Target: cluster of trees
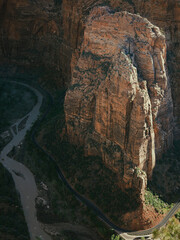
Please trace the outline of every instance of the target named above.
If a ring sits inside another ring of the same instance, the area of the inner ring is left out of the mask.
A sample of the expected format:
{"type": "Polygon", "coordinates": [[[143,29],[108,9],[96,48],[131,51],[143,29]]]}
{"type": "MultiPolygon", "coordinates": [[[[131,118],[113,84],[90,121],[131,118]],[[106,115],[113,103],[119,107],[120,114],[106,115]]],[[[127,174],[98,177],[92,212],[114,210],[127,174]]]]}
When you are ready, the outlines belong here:
{"type": "MultiPolygon", "coordinates": [[[[159,229],[154,230],[153,235],[153,239],[156,240],[179,240],[180,238],[180,224],[178,216],[179,216],[180,212],[179,211],[176,215],[176,218],[174,217],[170,219],[168,224],[165,226],[159,229]]],[[[113,234],[110,240],[122,240],[122,238],[118,235],[113,234]]],[[[140,238],[143,240],[146,238],[142,237],[140,238]]]]}
{"type": "Polygon", "coordinates": [[[162,227],[162,228],[158,230],[158,229],[153,232],[153,239],[168,240],[179,240],[180,238],[180,222],[174,217],[170,219],[168,224],[164,227],[162,227]]]}
{"type": "Polygon", "coordinates": [[[113,234],[111,237],[111,240],[121,240],[122,238],[118,235],[113,234]]]}

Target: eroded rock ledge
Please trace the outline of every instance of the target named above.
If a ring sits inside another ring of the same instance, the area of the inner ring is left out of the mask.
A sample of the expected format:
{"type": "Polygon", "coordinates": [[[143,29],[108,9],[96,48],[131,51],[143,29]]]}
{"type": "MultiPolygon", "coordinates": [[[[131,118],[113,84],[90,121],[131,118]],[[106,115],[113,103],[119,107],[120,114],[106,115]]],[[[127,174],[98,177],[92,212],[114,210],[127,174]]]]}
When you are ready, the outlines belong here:
{"type": "Polygon", "coordinates": [[[172,127],[173,123],[172,102],[166,63],[166,45],[164,35],[160,32],[159,28],[153,25],[146,19],[138,15],[123,12],[111,13],[110,9],[106,7],[94,8],[88,19],[84,35],[84,39],[81,49],[81,54],[73,71],[72,82],[65,99],[65,109],[67,133],[71,142],[78,145],[83,145],[85,150],[85,155],[100,155],[107,166],[116,172],[120,179],[120,185],[124,188],[138,187],[144,188],[146,184],[145,176],[139,176],[139,187],[134,176],[137,168],[144,171],[150,179],[156,160],[172,145],[173,135],[172,127]]]}

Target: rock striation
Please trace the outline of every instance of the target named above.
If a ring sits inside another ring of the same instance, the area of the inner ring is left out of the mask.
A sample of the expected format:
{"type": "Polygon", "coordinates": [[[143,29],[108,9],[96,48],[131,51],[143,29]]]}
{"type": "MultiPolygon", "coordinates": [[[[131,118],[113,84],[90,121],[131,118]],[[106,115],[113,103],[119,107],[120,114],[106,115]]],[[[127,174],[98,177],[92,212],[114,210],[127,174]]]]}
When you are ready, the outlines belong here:
{"type": "Polygon", "coordinates": [[[111,7],[115,11],[126,11],[137,14],[138,13],[143,17],[147,18],[151,22],[157,26],[162,29],[166,37],[167,49],[167,63],[170,77],[170,81],[172,89],[174,119],[175,121],[174,135],[175,139],[179,139],[180,133],[180,100],[179,93],[180,89],[179,80],[180,54],[179,48],[180,40],[179,34],[180,24],[180,18],[179,20],[180,12],[180,4],[179,0],[162,0],[156,1],[152,0],[146,1],[148,0],[117,0],[102,1],[86,0],[63,0],[62,4],[63,24],[63,45],[62,52],[64,57],[65,54],[65,61],[66,67],[64,72],[69,80],[71,77],[71,73],[75,66],[80,53],[79,47],[83,40],[84,31],[86,24],[86,20],[88,16],[89,12],[94,6],[99,5],[105,4],[111,7]],[[74,31],[74,29],[78,29],[78,31],[74,31]]]}
{"type": "Polygon", "coordinates": [[[160,158],[165,151],[172,145],[173,137],[173,107],[170,87],[166,63],[166,46],[165,37],[158,28],[152,24],[146,19],[140,16],[126,12],[118,12],[114,13],[107,7],[94,8],[89,17],[87,22],[79,57],[72,73],[72,82],[67,92],[65,99],[65,110],[67,133],[71,142],[75,144],[84,146],[86,155],[100,155],[107,166],[117,173],[121,181],[123,188],[134,188],[144,189],[146,185],[146,173],[150,179],[155,164],[156,158],[160,158]],[[142,170],[145,174],[138,174],[142,170]]]}
{"type": "Polygon", "coordinates": [[[160,0],[156,1],[152,0],[90,0],[38,0],[34,1],[24,0],[1,0],[0,5],[0,64],[4,64],[7,60],[8,65],[12,63],[31,70],[35,68],[42,69],[42,79],[53,87],[54,86],[62,87],[62,85],[68,86],[71,80],[71,74],[78,59],[80,53],[79,49],[83,40],[85,26],[89,13],[93,7],[100,5],[108,5],[115,11],[127,11],[133,13],[138,13],[163,30],[166,36],[167,48],[167,61],[171,82],[175,121],[175,139],[179,139],[180,133],[180,99],[179,95],[180,87],[179,81],[180,75],[179,69],[180,63],[180,37],[179,33],[180,25],[180,4],[179,0],[160,0]]]}

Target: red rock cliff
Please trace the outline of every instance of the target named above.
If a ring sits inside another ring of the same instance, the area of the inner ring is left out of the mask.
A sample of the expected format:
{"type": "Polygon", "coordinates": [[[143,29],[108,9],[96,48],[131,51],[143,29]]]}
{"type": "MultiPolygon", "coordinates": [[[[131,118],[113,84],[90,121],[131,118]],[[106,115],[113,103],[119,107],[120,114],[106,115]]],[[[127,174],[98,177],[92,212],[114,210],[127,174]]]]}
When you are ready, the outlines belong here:
{"type": "Polygon", "coordinates": [[[158,28],[142,17],[125,12],[118,12],[113,15],[108,8],[102,7],[94,9],[89,18],[86,27],[80,56],[73,72],[72,83],[66,95],[65,106],[67,133],[71,142],[85,146],[85,151],[87,155],[100,155],[105,163],[111,168],[118,173],[120,178],[123,178],[128,187],[132,187],[133,173],[136,167],[146,172],[149,178],[151,177],[156,157],[160,157],[165,150],[172,145],[173,134],[172,129],[173,118],[171,93],[168,79],[168,75],[166,65],[166,49],[165,38],[158,28]]]}
{"type": "Polygon", "coordinates": [[[68,75],[70,79],[71,72],[76,64],[77,60],[79,56],[79,51],[78,49],[83,39],[83,34],[87,17],[89,12],[94,5],[100,5],[104,3],[112,7],[115,11],[119,10],[121,11],[125,10],[132,13],[138,13],[142,16],[145,17],[154,24],[162,29],[165,34],[166,38],[167,48],[167,64],[169,71],[170,79],[170,83],[172,88],[173,104],[174,108],[175,124],[175,138],[178,139],[180,135],[179,133],[180,127],[180,104],[179,91],[180,93],[179,78],[180,59],[179,57],[180,53],[179,49],[180,41],[179,36],[180,18],[179,20],[180,12],[180,4],[179,0],[158,0],[160,1],[152,0],[148,1],[144,0],[133,0],[129,1],[119,0],[120,1],[112,0],[107,1],[79,0],[64,0],[62,5],[63,19],[64,22],[63,27],[64,31],[63,40],[66,52],[66,63],[69,67],[69,71],[68,75]],[[78,29],[78,31],[74,31],[73,29],[78,29]],[[69,41],[66,39],[71,39],[69,41]]]}
{"type": "Polygon", "coordinates": [[[174,109],[175,123],[175,137],[179,139],[180,133],[180,99],[179,95],[180,87],[179,81],[180,55],[179,47],[180,43],[179,37],[180,19],[180,4],[179,0],[130,0],[50,0],[42,1],[38,0],[34,1],[26,0],[2,0],[0,3],[0,62],[9,61],[22,66],[37,67],[42,67],[49,71],[49,77],[47,77],[49,82],[55,80],[56,85],[69,84],[71,80],[71,72],[79,56],[79,48],[82,42],[85,24],[89,13],[92,8],[97,5],[110,5],[114,10],[127,11],[133,13],[137,13],[146,18],[165,32],[167,45],[167,62],[171,83],[174,109]]]}
{"type": "Polygon", "coordinates": [[[71,0],[0,0],[0,62],[14,63],[23,66],[42,68],[50,73],[47,78],[48,83],[52,81],[55,86],[70,85],[72,77],[72,82],[66,97],[66,103],[65,107],[68,133],[72,142],[84,144],[86,154],[92,155],[99,154],[107,165],[115,171],[124,182],[121,187],[135,187],[141,194],[146,185],[146,174],[140,171],[137,166],[145,171],[150,178],[156,159],[172,145],[172,130],[173,124],[171,91],[173,100],[173,110],[175,122],[174,132],[177,140],[180,135],[180,86],[179,82],[180,74],[179,68],[180,64],[180,30],[180,5],[179,0],[71,0]],[[105,8],[95,10],[88,19],[91,10],[98,5],[108,5],[115,11],[127,11],[130,13],[113,13],[105,8]],[[140,16],[131,15],[138,12],[140,16]],[[163,35],[157,27],[164,31],[163,35]],[[145,16],[148,20],[141,18],[145,16]]]}

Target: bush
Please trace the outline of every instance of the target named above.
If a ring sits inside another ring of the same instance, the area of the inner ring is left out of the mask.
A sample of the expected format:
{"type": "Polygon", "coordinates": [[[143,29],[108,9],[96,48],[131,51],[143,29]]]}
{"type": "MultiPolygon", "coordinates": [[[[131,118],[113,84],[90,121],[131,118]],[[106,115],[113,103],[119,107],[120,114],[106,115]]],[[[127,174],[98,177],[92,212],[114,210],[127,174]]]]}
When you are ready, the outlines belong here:
{"type": "Polygon", "coordinates": [[[162,228],[158,230],[156,229],[153,233],[153,237],[154,239],[169,240],[179,240],[180,238],[180,225],[178,221],[177,221],[174,217],[170,219],[168,224],[166,225],[168,226],[162,227],[162,228]]]}
{"type": "Polygon", "coordinates": [[[160,199],[158,195],[154,195],[150,190],[147,190],[145,193],[145,202],[148,206],[149,205],[153,206],[158,213],[162,213],[162,214],[166,212],[166,211],[170,209],[171,206],[167,203],[166,203],[162,200],[160,199]]]}

